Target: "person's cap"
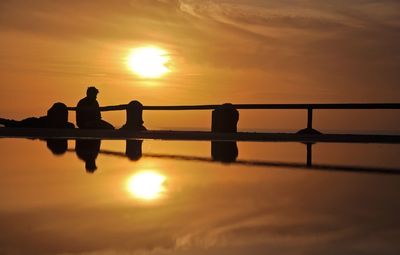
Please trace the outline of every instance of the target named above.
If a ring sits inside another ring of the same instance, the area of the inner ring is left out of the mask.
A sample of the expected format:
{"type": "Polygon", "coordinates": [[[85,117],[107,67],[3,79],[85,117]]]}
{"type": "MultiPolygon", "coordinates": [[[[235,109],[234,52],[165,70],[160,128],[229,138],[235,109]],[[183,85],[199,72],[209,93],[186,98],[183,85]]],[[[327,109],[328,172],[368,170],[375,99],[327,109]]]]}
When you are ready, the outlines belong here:
{"type": "Polygon", "coordinates": [[[99,91],[96,87],[92,86],[90,87],[88,87],[87,92],[88,93],[95,93],[95,94],[99,93],[99,91]]]}

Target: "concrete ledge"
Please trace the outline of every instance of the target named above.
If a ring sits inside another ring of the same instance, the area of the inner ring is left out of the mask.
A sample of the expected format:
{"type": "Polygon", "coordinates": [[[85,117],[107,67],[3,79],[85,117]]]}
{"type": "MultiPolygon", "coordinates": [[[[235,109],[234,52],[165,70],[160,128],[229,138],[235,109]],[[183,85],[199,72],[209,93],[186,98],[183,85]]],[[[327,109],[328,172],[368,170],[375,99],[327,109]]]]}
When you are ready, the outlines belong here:
{"type": "Polygon", "coordinates": [[[79,129],[41,129],[9,128],[0,128],[0,138],[20,138],[47,139],[51,138],[56,139],[91,139],[114,140],[147,139],[176,140],[213,141],[241,141],[264,142],[291,142],[314,143],[318,142],[323,143],[369,143],[396,144],[400,144],[400,135],[383,135],[360,134],[314,134],[276,133],[252,133],[248,132],[228,133],[221,133],[197,131],[171,131],[163,130],[141,131],[117,130],[101,130],[79,129]]]}

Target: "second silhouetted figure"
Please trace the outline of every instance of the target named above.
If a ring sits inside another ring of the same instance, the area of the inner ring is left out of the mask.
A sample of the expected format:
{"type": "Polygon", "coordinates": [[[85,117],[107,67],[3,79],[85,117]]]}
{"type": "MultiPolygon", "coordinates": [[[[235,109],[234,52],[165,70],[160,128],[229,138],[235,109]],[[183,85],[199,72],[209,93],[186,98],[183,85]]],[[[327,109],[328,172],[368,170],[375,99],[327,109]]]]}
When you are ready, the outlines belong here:
{"type": "Polygon", "coordinates": [[[101,119],[101,114],[99,105],[96,99],[97,99],[98,89],[94,87],[88,87],[86,94],[87,96],[79,101],[77,105],[76,114],[76,120],[78,128],[93,129],[114,129],[114,127],[109,123],[101,119]]]}

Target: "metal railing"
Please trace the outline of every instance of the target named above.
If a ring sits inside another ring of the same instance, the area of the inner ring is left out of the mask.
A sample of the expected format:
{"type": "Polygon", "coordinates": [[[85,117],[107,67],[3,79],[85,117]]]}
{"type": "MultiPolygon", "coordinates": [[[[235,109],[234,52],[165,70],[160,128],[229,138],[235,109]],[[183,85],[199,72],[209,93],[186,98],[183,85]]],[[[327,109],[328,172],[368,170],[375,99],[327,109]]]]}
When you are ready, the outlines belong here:
{"type": "MultiPolygon", "coordinates": [[[[381,109],[400,109],[400,103],[344,103],[338,104],[330,103],[328,104],[232,104],[232,107],[238,110],[255,110],[274,109],[297,110],[307,110],[307,128],[303,130],[308,131],[313,130],[313,110],[331,109],[340,110],[347,110],[372,109],[376,110],[381,109]]],[[[212,110],[216,109],[222,105],[181,105],[179,106],[143,106],[143,110],[179,110],[177,111],[186,110],[212,110]]],[[[128,105],[123,103],[122,105],[108,106],[99,107],[101,111],[105,111],[126,110],[128,105]]],[[[68,110],[76,110],[76,107],[68,107],[68,110]]]]}

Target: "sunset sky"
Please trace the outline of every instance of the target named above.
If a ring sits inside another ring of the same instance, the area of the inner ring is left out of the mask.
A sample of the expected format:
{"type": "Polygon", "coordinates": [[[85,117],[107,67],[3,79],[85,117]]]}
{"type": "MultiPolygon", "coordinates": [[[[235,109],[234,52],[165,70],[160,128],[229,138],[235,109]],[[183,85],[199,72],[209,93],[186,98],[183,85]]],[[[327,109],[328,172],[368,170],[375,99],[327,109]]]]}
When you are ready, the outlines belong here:
{"type": "MultiPolygon", "coordinates": [[[[88,86],[95,85],[100,91],[98,98],[100,105],[123,104],[135,99],[147,105],[217,104],[226,102],[239,103],[312,103],[357,102],[400,102],[400,2],[393,0],[355,0],[351,1],[335,0],[288,0],[280,1],[258,0],[99,0],[95,1],[83,0],[23,0],[1,0],[0,8],[0,117],[19,119],[24,117],[44,115],[48,108],[58,100],[72,107],[83,97],[88,86]],[[127,65],[127,57],[134,48],[152,46],[163,49],[169,60],[166,64],[169,72],[158,78],[143,78],[132,72],[127,65]]],[[[144,120],[151,126],[189,126],[208,127],[209,113],[202,113],[185,118],[181,112],[174,122],[164,123],[171,117],[171,113],[155,115],[151,113],[144,120]]],[[[114,114],[107,113],[103,117],[118,126],[124,123],[124,113],[114,114]]],[[[395,121],[390,114],[381,130],[400,122],[399,116],[395,121]]],[[[253,114],[244,118],[250,126],[260,118],[253,114]]],[[[303,124],[305,115],[296,115],[299,121],[303,124]]],[[[72,114],[70,120],[75,121],[72,114]]]]}

